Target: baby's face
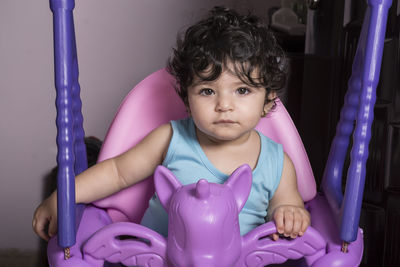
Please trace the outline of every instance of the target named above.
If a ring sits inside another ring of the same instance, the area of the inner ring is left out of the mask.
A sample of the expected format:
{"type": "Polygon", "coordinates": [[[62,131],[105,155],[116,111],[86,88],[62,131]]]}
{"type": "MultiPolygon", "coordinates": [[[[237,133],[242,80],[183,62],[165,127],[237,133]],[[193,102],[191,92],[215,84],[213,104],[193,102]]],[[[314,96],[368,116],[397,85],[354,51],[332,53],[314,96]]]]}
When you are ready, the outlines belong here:
{"type": "Polygon", "coordinates": [[[266,92],[265,88],[259,87],[253,87],[243,83],[230,69],[225,69],[221,74],[219,78],[213,81],[195,81],[188,89],[188,101],[191,114],[196,125],[199,131],[215,141],[231,141],[247,137],[251,130],[256,126],[260,119],[265,107],[264,107],[266,92]]]}

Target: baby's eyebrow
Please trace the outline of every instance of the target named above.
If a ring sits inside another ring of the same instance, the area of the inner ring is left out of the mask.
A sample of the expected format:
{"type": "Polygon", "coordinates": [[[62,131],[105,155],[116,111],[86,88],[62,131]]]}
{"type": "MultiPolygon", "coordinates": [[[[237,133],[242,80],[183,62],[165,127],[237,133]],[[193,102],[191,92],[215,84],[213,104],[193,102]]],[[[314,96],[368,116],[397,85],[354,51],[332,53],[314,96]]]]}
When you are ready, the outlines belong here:
{"type": "MultiPolygon", "coordinates": [[[[215,81],[201,80],[196,80],[192,83],[191,87],[202,86],[206,86],[204,85],[211,86],[213,85],[215,81]]],[[[251,86],[244,82],[240,80],[238,80],[230,83],[230,86],[237,87],[243,86],[244,87],[251,87],[251,86]]]]}
{"type": "Polygon", "coordinates": [[[192,83],[192,87],[193,86],[205,85],[212,84],[213,81],[201,80],[199,81],[195,81],[192,83]]]}
{"type": "Polygon", "coordinates": [[[241,81],[235,81],[237,82],[233,82],[232,85],[239,86],[250,86],[245,83],[241,81]]]}

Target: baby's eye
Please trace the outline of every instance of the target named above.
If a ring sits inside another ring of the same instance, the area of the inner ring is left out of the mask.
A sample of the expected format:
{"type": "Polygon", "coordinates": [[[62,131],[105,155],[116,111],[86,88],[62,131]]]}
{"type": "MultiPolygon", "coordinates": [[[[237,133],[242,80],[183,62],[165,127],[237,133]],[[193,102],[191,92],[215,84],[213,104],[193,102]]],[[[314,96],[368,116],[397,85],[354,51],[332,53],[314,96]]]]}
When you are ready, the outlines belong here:
{"type": "Polygon", "coordinates": [[[244,87],[241,87],[237,89],[237,93],[243,95],[250,93],[250,90],[249,89],[244,87]]]}
{"type": "Polygon", "coordinates": [[[200,90],[200,95],[207,95],[205,96],[213,95],[214,93],[214,91],[212,89],[208,88],[204,88],[200,90]]]}

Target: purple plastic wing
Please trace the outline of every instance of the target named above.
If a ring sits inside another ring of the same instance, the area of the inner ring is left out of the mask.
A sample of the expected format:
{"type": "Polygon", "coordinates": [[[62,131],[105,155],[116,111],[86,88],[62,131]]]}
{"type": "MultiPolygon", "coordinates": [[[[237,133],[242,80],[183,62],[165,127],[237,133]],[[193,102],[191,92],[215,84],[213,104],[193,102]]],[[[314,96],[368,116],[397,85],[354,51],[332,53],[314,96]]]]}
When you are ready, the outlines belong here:
{"type": "Polygon", "coordinates": [[[166,239],[159,234],[143,226],[134,223],[126,222],[120,222],[106,226],[93,235],[84,246],[83,249],[85,256],[90,256],[97,259],[103,259],[106,261],[114,263],[120,262],[125,265],[130,266],[147,266],[152,267],[167,266],[166,255],[166,239]]]}
{"type": "Polygon", "coordinates": [[[305,257],[309,267],[318,258],[325,254],[326,243],[317,231],[311,227],[309,227],[304,235],[295,239],[280,239],[276,242],[269,238],[270,235],[277,232],[274,222],[270,222],[259,226],[244,236],[243,237],[243,248],[241,258],[235,266],[237,267],[248,266],[252,267],[283,263],[289,259],[297,259],[305,257]]]}

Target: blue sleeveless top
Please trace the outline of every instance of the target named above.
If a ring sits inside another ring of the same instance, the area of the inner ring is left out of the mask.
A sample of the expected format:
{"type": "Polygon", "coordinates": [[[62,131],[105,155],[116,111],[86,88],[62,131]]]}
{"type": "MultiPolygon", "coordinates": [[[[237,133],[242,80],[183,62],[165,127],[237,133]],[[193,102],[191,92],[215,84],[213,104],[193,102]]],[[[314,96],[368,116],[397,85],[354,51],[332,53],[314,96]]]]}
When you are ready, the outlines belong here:
{"type": "MultiPolygon", "coordinates": [[[[209,160],[206,156],[199,143],[196,136],[195,126],[191,118],[187,118],[179,121],[171,121],[173,133],[166,156],[162,165],[171,170],[181,183],[185,185],[197,182],[200,179],[205,179],[210,182],[222,184],[230,177],[218,170],[209,160]]],[[[257,164],[252,173],[253,178],[251,191],[247,201],[239,215],[240,232],[243,235],[258,226],[264,223],[269,202],[278,186],[281,178],[284,157],[282,145],[275,142],[258,132],[261,142],[261,149],[257,164]]],[[[155,193],[149,202],[149,206],[142,219],[141,224],[150,228],[167,237],[168,227],[168,216],[155,193]]]]}

